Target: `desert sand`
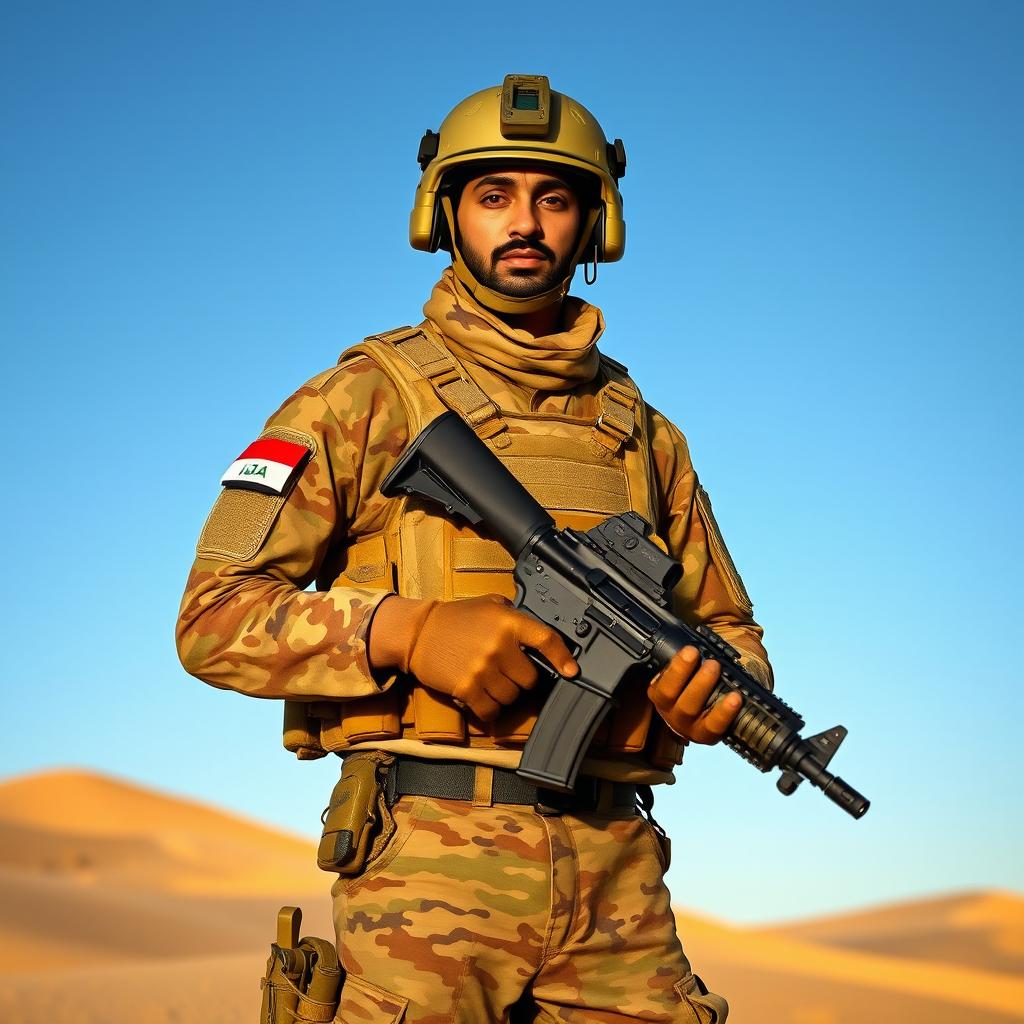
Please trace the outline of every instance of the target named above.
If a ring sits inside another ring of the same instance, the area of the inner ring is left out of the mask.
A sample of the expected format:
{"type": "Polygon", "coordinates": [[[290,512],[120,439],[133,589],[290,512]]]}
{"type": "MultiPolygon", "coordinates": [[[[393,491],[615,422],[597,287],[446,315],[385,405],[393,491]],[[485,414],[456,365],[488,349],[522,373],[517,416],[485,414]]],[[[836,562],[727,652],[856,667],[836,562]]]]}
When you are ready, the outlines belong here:
{"type": "MultiPolygon", "coordinates": [[[[313,843],[216,809],[83,771],[54,771],[0,783],[0,1024],[256,1024],[260,997],[258,985],[279,906],[296,903],[304,908],[304,933],[331,937],[327,876],[316,869],[313,843]]],[[[688,954],[707,983],[730,998],[732,1024],[1001,1024],[1024,1020],[1024,896],[984,890],[913,901],[772,927],[742,928],[677,911],[688,954]]]]}

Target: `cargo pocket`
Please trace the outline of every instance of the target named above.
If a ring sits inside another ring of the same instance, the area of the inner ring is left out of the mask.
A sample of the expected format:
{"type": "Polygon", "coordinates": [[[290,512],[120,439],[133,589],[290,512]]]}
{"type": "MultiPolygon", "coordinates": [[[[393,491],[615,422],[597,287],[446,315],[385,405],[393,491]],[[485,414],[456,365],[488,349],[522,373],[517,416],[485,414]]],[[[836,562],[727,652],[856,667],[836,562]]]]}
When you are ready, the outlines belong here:
{"type": "Polygon", "coordinates": [[[360,978],[350,975],[346,979],[342,987],[337,1015],[334,1019],[334,1024],[399,1024],[404,1018],[408,1004],[408,1000],[387,991],[360,978]]]}
{"type": "Polygon", "coordinates": [[[728,1003],[723,997],[709,991],[697,975],[691,975],[675,983],[674,988],[682,1000],[684,1012],[680,1020],[688,1024],[724,1024],[728,1017],[728,1003]]]}

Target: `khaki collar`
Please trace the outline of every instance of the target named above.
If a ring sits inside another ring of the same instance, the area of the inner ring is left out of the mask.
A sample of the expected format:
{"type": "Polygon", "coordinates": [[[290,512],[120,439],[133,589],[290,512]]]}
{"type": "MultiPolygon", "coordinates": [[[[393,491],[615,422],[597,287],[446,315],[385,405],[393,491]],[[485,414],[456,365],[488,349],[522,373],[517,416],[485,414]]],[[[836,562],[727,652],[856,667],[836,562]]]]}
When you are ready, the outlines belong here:
{"type": "Polygon", "coordinates": [[[482,365],[524,386],[547,391],[567,390],[594,378],[600,365],[596,343],[605,329],[604,318],[599,308],[571,295],[563,300],[562,317],[563,329],[558,333],[536,338],[525,331],[511,328],[494,312],[479,304],[451,270],[447,268],[423,308],[425,316],[457,358],[482,365]]]}

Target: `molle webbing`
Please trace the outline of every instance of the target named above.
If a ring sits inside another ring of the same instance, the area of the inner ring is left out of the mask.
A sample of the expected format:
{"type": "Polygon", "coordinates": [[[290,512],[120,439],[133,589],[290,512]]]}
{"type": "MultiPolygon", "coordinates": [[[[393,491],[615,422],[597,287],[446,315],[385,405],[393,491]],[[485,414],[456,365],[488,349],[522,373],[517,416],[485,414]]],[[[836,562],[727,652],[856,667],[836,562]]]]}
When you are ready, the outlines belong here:
{"type": "Polygon", "coordinates": [[[601,412],[595,425],[594,439],[613,453],[617,453],[621,446],[632,438],[636,424],[636,395],[618,381],[611,380],[601,393],[601,412]]]}

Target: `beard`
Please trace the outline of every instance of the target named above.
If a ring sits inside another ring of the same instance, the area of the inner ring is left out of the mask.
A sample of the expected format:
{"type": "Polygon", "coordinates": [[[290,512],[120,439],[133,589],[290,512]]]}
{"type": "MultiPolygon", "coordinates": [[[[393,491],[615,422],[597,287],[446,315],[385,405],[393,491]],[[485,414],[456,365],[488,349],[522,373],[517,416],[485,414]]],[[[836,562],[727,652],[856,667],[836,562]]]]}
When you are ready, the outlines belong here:
{"type": "Polygon", "coordinates": [[[496,249],[486,257],[462,244],[460,249],[464,262],[476,280],[493,291],[516,298],[529,298],[540,295],[559,285],[574,272],[571,252],[559,260],[550,248],[537,241],[525,241],[521,243],[510,243],[496,249]],[[522,268],[504,267],[498,262],[502,257],[516,250],[527,248],[535,250],[546,258],[547,262],[536,268],[522,268]]]}

